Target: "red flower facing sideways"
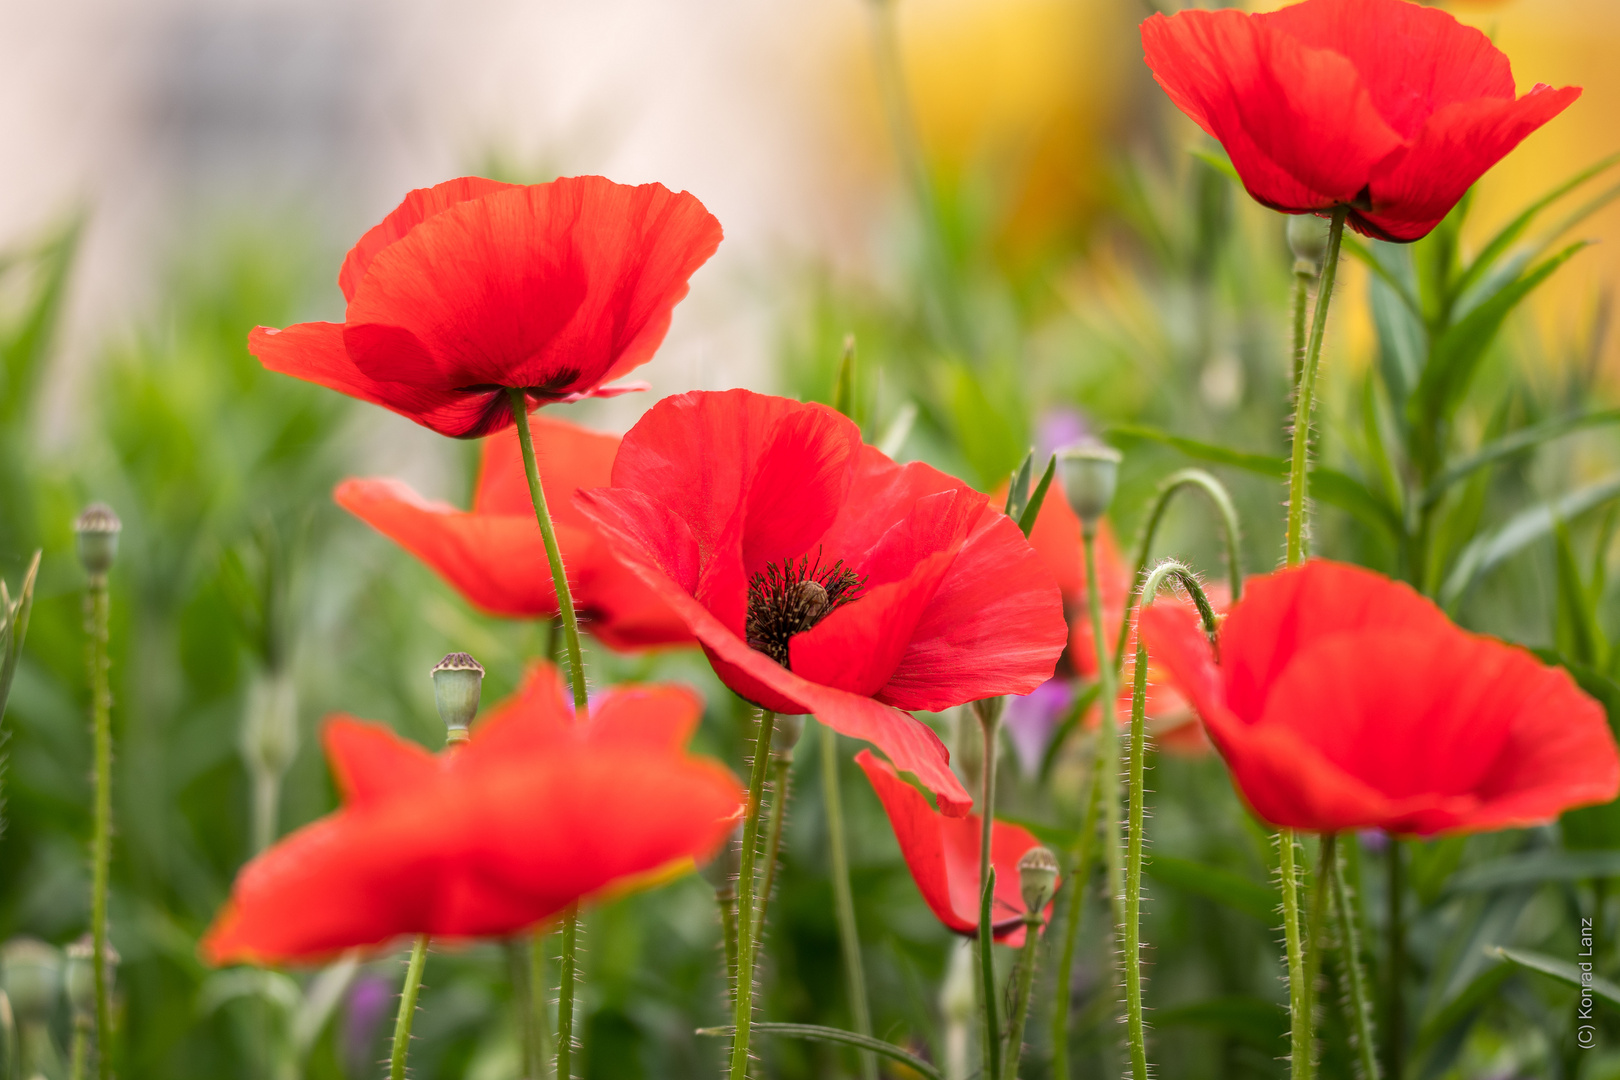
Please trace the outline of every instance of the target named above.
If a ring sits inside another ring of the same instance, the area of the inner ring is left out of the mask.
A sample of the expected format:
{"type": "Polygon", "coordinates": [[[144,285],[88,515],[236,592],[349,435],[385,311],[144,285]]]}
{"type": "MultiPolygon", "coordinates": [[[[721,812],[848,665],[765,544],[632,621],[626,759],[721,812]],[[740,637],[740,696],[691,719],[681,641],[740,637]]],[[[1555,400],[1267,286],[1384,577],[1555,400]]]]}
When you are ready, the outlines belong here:
{"type": "Polygon", "coordinates": [[[689,393],[661,401],[626,435],[614,465],[612,487],[577,493],[577,503],[602,529],[614,550],[688,623],[721,679],[740,696],[776,713],[811,713],[841,733],[872,742],[937,796],[946,814],[965,814],[972,801],[948,766],[948,751],[929,727],[900,710],[937,711],[984,697],[1029,692],[1051,675],[1067,634],[1057,588],[1014,522],[990,507],[987,497],[920,462],[901,466],[862,442],[856,424],[823,406],[736,390],[722,393],[689,393]]]}
{"type": "Polygon", "coordinates": [[[478,437],[511,423],[507,388],[523,388],[531,406],[631,390],[602,385],[649,360],[669,328],[673,306],[687,294],[689,276],[714,253],[722,236],[719,224],[693,196],[650,184],[633,187],[586,175],[526,187],[469,177],[414,191],[348,253],[338,278],[347,306],[344,323],[305,323],[278,330],[259,326],[250,336],[250,350],[268,368],[327,386],[400,413],[444,435],[478,437]]]}
{"type": "Polygon", "coordinates": [[[227,905],[201,944],[208,962],[314,962],[349,948],[383,946],[403,935],[427,934],[462,938],[507,935],[547,919],[577,900],[622,889],[682,863],[711,857],[735,826],[745,793],[728,769],[683,751],[702,711],[701,702],[687,689],[665,686],[618,686],[601,695],[587,721],[576,725],[556,668],[537,663],[519,693],[491,710],[464,745],[436,755],[376,724],[340,717],[328,722],[323,738],[345,803],[338,811],[288,836],[242,869],[227,905]]]}
{"type": "Polygon", "coordinates": [[[1324,212],[1347,205],[1350,225],[1366,235],[1393,241],[1413,241],[1427,235],[1489,168],[1580,96],[1580,88],[1538,85],[1519,98],[1508,59],[1478,30],[1462,25],[1444,11],[1401,0],[1308,0],[1273,12],[1253,15],[1234,10],[1189,10],[1147,19],[1141,29],[1147,64],[1175,104],[1223,145],[1248,192],[1261,203],[1286,212],[1324,212]]]}
{"type": "Polygon", "coordinates": [[[1352,565],[1316,561],[1251,579],[1218,633],[1219,661],[1184,606],[1151,604],[1140,619],[1155,661],[1164,663],[1192,698],[1243,796],[1259,816],[1275,825],[1320,831],[1375,827],[1405,835],[1479,831],[1542,823],[1575,806],[1610,801],[1620,790],[1620,757],[1601,706],[1579,690],[1564,670],[1544,665],[1523,649],[1462,630],[1411,588],[1352,565]]]}
{"type": "MultiPolygon", "coordinates": [[[[558,601],[530,497],[514,426],[484,440],[480,472],[471,512],[423,499],[401,481],[378,478],[344,480],[335,490],[336,501],[429,565],[471,603],[490,614],[523,618],[550,618],[558,615],[558,601]]],[[[639,578],[612,555],[596,527],[575,508],[570,497],[576,488],[607,484],[620,438],[595,432],[562,421],[536,417],[531,421],[535,454],[582,627],[610,648],[622,651],[694,641],[685,624],[639,578]]]]}
{"type": "MultiPolygon", "coordinates": [[[[951,931],[970,936],[978,932],[981,884],[979,869],[983,822],[978,815],[948,818],[933,809],[921,793],[901,779],[889,765],[863,749],[856,757],[885,809],[910,872],[929,908],[951,931]]],[[[1026,907],[1021,892],[1020,858],[1040,842],[1024,828],[996,820],[992,823],[991,864],[995,871],[995,891],[992,900],[992,936],[996,941],[1014,948],[1024,944],[1026,907]]]]}

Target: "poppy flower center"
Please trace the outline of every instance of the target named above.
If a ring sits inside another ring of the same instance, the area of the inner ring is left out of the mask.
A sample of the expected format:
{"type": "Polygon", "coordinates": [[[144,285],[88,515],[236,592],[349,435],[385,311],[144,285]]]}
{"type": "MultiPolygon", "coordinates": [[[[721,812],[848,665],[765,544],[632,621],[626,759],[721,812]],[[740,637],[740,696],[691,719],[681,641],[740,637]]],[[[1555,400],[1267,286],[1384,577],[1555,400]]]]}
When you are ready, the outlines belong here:
{"type": "Polygon", "coordinates": [[[809,555],[770,564],[750,578],[747,597],[746,638],[748,646],[771,657],[784,667],[789,667],[790,641],[794,635],[811,629],[838,608],[859,599],[863,594],[866,578],[845,567],[840,559],[823,569],[819,552],[813,562],[809,555]]]}

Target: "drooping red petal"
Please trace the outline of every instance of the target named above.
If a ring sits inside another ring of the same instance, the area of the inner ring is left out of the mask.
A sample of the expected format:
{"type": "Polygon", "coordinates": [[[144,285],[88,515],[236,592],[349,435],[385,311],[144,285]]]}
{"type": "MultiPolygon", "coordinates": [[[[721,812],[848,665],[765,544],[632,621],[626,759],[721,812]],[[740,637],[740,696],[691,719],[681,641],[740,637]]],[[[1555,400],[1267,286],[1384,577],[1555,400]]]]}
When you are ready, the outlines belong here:
{"type": "MultiPolygon", "coordinates": [[[[864,749],[854,758],[866,774],[886,812],[911,874],[930,909],[950,930],[970,935],[978,930],[981,883],[979,872],[982,819],[977,815],[949,818],[932,809],[923,795],[899,777],[890,765],[864,749]]],[[[1015,948],[1023,943],[1025,911],[1018,864],[1023,855],[1040,842],[1024,828],[999,821],[992,823],[991,860],[997,876],[992,906],[993,938],[1015,948]]]]}
{"type": "Polygon", "coordinates": [[[345,802],[352,805],[364,805],[397,796],[401,792],[423,787],[435,781],[439,772],[438,760],[420,745],[403,739],[383,725],[338,715],[327,722],[323,729],[322,738],[339,789],[345,802]]]}
{"type": "Polygon", "coordinates": [[[443,389],[485,385],[530,387],[555,398],[589,389],[647,360],[667,330],[672,307],[687,293],[687,279],[719,246],[720,227],[695,198],[653,184],[630,188],[599,177],[575,177],[540,185],[506,188],[444,208],[375,254],[348,307],[345,340],[357,367],[377,379],[443,389]]]}
{"type": "Polygon", "coordinates": [[[512,185],[477,177],[463,177],[409,192],[399,206],[380,223],[365,233],[347,255],[339,274],[338,283],[346,301],[352,300],[359,284],[377,253],[407,234],[418,224],[458,203],[479,198],[512,185]]]}

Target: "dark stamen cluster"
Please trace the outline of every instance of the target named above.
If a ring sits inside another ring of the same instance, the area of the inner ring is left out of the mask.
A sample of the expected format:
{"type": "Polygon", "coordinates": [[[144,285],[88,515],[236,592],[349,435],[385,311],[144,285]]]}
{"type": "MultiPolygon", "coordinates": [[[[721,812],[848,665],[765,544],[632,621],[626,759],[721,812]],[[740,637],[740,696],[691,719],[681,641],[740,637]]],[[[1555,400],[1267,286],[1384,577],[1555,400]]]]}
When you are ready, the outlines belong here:
{"type": "Polygon", "coordinates": [[[819,551],[813,561],[809,555],[771,564],[751,578],[747,595],[746,640],[750,647],[769,656],[785,667],[789,666],[789,642],[794,635],[809,630],[838,608],[863,596],[866,578],[845,567],[841,559],[822,569],[819,551]]]}

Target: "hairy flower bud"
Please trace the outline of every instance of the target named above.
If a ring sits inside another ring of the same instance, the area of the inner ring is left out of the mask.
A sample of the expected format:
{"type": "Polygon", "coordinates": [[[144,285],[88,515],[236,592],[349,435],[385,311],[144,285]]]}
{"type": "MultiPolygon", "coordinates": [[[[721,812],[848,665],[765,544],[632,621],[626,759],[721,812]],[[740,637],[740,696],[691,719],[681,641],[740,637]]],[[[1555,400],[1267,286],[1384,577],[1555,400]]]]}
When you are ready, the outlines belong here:
{"type": "Polygon", "coordinates": [[[1032,848],[1023,855],[1018,864],[1021,890],[1026,907],[1030,914],[1037,918],[1055,893],[1059,867],[1054,853],[1043,845],[1032,848]]]}
{"type": "Polygon", "coordinates": [[[86,571],[93,576],[105,575],[115,559],[121,525],[119,518],[110,507],[102,503],[93,503],[84,510],[74,523],[78,556],[86,571]]]}
{"type": "Polygon", "coordinates": [[[448,742],[458,742],[467,739],[467,730],[479,707],[481,685],[485,672],[482,666],[466,652],[456,652],[446,655],[432,670],[437,710],[448,730],[448,742]]]}
{"type": "Polygon", "coordinates": [[[46,1023],[53,1012],[60,989],[61,959],[59,951],[48,943],[32,937],[20,937],[9,940],[0,951],[0,975],[19,1024],[46,1023]]]}
{"type": "Polygon", "coordinates": [[[1081,444],[1062,448],[1057,452],[1058,468],[1065,496],[1072,510],[1088,533],[1096,528],[1112,501],[1117,484],[1118,470],[1122,457],[1119,451],[1101,444],[1081,444]]]}

